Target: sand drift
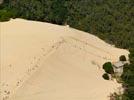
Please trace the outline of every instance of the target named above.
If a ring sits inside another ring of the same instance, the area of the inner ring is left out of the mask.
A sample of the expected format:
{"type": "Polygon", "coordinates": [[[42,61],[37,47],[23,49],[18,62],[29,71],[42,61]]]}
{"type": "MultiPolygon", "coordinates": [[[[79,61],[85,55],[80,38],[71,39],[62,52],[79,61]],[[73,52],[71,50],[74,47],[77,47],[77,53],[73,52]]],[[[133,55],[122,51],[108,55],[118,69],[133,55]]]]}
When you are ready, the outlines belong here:
{"type": "Polygon", "coordinates": [[[69,27],[56,25],[52,24],[33,21],[29,21],[21,19],[13,19],[7,22],[0,22],[1,48],[0,62],[1,66],[0,72],[1,76],[0,81],[0,94],[1,100],[108,100],[110,94],[117,90],[117,89],[122,86],[114,81],[107,81],[102,78],[103,73],[102,66],[107,60],[113,62],[118,61],[118,57],[121,55],[125,55],[127,56],[129,52],[126,50],[116,48],[106,43],[97,37],[88,33],[77,30],[69,27]]]}

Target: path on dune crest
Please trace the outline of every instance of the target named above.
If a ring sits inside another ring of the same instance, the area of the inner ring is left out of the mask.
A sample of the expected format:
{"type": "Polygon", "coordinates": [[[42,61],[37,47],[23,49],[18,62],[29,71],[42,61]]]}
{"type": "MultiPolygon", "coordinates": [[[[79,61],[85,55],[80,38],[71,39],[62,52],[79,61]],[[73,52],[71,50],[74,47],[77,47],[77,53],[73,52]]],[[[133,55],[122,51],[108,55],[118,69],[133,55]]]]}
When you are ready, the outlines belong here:
{"type": "Polygon", "coordinates": [[[0,89],[0,96],[2,100],[63,100],[107,100],[110,93],[114,92],[117,88],[121,86],[121,85],[113,81],[106,81],[101,77],[104,72],[102,69],[102,64],[107,61],[117,61],[119,56],[123,54],[127,56],[128,55],[128,51],[121,49],[115,48],[96,37],[88,33],[83,32],[75,29],[57,25],[32,21],[29,21],[21,19],[16,19],[8,22],[4,22],[0,23],[1,27],[1,67],[0,72],[1,70],[0,89]]]}

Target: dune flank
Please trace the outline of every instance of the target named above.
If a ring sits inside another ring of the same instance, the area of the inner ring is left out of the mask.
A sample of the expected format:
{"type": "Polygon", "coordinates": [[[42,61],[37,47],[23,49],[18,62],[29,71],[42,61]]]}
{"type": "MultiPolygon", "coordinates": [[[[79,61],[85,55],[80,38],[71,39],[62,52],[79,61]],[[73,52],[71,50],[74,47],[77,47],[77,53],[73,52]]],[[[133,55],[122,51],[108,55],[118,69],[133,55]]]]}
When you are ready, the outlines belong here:
{"type": "Polygon", "coordinates": [[[0,81],[0,94],[1,100],[108,100],[110,94],[117,90],[121,85],[112,80],[108,81],[104,80],[102,76],[104,72],[102,69],[102,65],[107,61],[113,62],[118,61],[118,57],[121,55],[125,55],[127,56],[129,52],[126,50],[116,48],[106,43],[97,37],[88,33],[77,30],[69,27],[56,25],[48,23],[39,22],[20,19],[13,19],[7,22],[0,22],[0,35],[1,47],[0,57],[1,57],[0,61],[1,67],[0,71],[1,76],[0,81]]]}

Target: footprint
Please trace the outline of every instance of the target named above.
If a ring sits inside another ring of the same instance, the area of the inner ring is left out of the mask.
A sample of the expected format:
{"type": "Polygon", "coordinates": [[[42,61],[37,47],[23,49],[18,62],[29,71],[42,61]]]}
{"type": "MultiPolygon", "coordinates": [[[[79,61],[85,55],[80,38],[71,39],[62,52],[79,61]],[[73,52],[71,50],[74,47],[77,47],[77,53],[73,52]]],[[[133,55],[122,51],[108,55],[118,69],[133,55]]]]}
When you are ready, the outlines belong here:
{"type": "Polygon", "coordinates": [[[38,58],[38,61],[40,61],[40,58],[38,58]]]}
{"type": "Polygon", "coordinates": [[[52,47],[53,48],[55,48],[54,44],[52,47]]]}
{"type": "Polygon", "coordinates": [[[8,86],[8,84],[3,82],[2,85],[3,86],[8,86]]]}
{"type": "Polygon", "coordinates": [[[35,68],[32,68],[32,70],[35,70],[35,68]]]}
{"type": "Polygon", "coordinates": [[[46,56],[46,54],[43,54],[43,56],[46,56]]]}
{"type": "Polygon", "coordinates": [[[22,81],[23,80],[19,80],[16,84],[16,86],[20,86],[19,85],[22,81]]]}
{"type": "Polygon", "coordinates": [[[34,60],[36,60],[36,57],[34,57],[34,60]]]}
{"type": "Polygon", "coordinates": [[[11,68],[12,66],[12,64],[7,65],[11,68]]]}
{"type": "Polygon", "coordinates": [[[11,94],[9,93],[11,92],[6,90],[3,92],[7,95],[11,94]]]}
{"type": "Polygon", "coordinates": [[[44,50],[46,49],[42,48],[41,47],[42,51],[46,51],[44,50]]]}
{"type": "Polygon", "coordinates": [[[5,96],[5,98],[4,96],[2,100],[6,100],[10,97],[9,96],[5,96]]]}

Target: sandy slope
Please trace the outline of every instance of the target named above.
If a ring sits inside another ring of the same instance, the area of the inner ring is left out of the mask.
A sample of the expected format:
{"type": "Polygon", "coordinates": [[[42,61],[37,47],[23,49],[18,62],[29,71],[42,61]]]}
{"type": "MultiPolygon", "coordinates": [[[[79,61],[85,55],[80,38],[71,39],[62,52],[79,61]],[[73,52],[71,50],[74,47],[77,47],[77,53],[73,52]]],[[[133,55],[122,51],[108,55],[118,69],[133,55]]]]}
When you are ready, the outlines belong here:
{"type": "Polygon", "coordinates": [[[102,77],[103,71],[101,67],[104,62],[109,61],[113,61],[111,62],[117,61],[119,56],[123,54],[128,56],[128,51],[122,49],[118,49],[111,46],[111,45],[107,44],[98,38],[90,34],[74,29],[64,26],[53,25],[53,24],[37,22],[20,19],[15,19],[8,22],[0,22],[1,44],[1,67],[0,92],[1,100],[62,100],[108,100],[108,95],[117,89],[120,85],[113,81],[105,81],[102,77]]]}

